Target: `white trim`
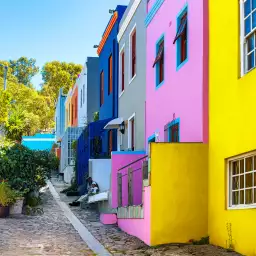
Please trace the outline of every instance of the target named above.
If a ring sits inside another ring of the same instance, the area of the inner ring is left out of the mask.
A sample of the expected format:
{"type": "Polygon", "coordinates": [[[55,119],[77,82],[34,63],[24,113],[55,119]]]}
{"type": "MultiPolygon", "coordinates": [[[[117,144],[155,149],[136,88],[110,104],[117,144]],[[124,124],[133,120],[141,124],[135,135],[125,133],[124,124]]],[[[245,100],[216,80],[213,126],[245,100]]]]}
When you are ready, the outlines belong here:
{"type": "Polygon", "coordinates": [[[133,78],[130,79],[129,84],[130,85],[136,77],[136,72],[134,76],[133,77],[133,78]]]}
{"type": "Polygon", "coordinates": [[[131,7],[122,24],[119,30],[119,32],[117,36],[118,42],[120,41],[133,17],[139,5],[142,0],[134,0],[134,1],[131,7]]]}
{"type": "Polygon", "coordinates": [[[132,148],[131,147],[131,131],[130,122],[133,118],[134,120],[134,148],[136,144],[135,136],[136,137],[135,135],[136,133],[135,125],[136,125],[135,113],[133,113],[128,119],[128,149],[132,148]]]}
{"type": "Polygon", "coordinates": [[[42,138],[25,138],[21,140],[24,141],[36,141],[40,142],[51,141],[55,141],[55,138],[49,139],[51,138],[44,138],[46,139],[42,138]]]}
{"type": "MultiPolygon", "coordinates": [[[[131,63],[132,65],[131,58],[132,53],[131,49],[132,45],[131,44],[131,37],[134,32],[135,30],[136,32],[136,23],[135,23],[131,30],[129,34],[129,52],[128,50],[129,54],[129,72],[128,70],[129,78],[129,85],[135,77],[137,73],[137,57],[136,60],[136,68],[134,77],[131,77],[132,73],[131,63]]],[[[137,56],[137,38],[136,40],[136,58],[137,56]]],[[[137,32],[136,35],[137,37],[137,32]]]]}
{"type": "Polygon", "coordinates": [[[244,59],[245,61],[244,48],[244,42],[245,44],[244,37],[244,0],[240,0],[240,59],[241,57],[240,64],[241,62],[240,73],[241,77],[243,77],[245,72],[245,66],[244,59]]]}
{"type": "MultiPolygon", "coordinates": [[[[119,52],[119,97],[121,97],[124,92],[125,89],[125,84],[124,85],[124,90],[122,91],[121,92],[122,84],[122,63],[121,56],[124,51],[124,59],[125,57],[125,43],[124,43],[119,52]]],[[[124,73],[125,75],[125,71],[124,69],[124,73]]],[[[124,78],[124,84],[125,82],[125,80],[124,78]]],[[[124,62],[125,64],[125,59],[124,62]]]]}
{"type": "Polygon", "coordinates": [[[118,132],[118,136],[117,134],[118,138],[118,146],[117,144],[118,149],[116,150],[120,151],[121,149],[121,145],[123,145],[123,135],[119,130],[118,132]]]}

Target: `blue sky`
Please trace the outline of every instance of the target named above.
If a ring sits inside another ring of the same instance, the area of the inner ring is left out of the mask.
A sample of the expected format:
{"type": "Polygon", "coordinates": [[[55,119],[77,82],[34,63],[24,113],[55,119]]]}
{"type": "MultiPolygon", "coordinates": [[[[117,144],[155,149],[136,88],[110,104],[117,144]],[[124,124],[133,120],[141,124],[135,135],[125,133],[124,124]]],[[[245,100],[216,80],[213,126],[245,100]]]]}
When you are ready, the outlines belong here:
{"type": "MultiPolygon", "coordinates": [[[[96,50],[93,45],[98,44],[106,26],[110,18],[109,9],[115,9],[116,5],[127,5],[130,0],[6,0],[0,1],[1,34],[0,47],[0,60],[16,59],[21,56],[32,57],[36,59],[40,69],[46,62],[55,60],[78,63],[83,65],[87,56],[96,56],[96,50]]],[[[33,79],[33,83],[37,88],[41,81],[41,76],[39,75],[33,79]]]]}

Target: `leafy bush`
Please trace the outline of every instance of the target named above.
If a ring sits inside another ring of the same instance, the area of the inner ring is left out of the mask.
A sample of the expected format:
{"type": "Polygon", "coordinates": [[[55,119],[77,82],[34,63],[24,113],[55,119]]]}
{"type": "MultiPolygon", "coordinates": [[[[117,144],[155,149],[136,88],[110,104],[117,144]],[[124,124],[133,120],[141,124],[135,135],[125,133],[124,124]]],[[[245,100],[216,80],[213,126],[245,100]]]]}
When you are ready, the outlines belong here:
{"type": "Polygon", "coordinates": [[[50,177],[51,171],[57,169],[59,162],[55,155],[46,151],[33,151],[21,145],[17,144],[13,146],[1,148],[0,153],[0,179],[7,179],[11,187],[16,190],[25,193],[32,191],[35,191],[46,185],[45,180],[50,177]]]}
{"type": "Polygon", "coordinates": [[[4,181],[0,183],[0,206],[8,206],[13,203],[15,202],[15,194],[14,192],[8,184],[8,183],[4,181]]]}

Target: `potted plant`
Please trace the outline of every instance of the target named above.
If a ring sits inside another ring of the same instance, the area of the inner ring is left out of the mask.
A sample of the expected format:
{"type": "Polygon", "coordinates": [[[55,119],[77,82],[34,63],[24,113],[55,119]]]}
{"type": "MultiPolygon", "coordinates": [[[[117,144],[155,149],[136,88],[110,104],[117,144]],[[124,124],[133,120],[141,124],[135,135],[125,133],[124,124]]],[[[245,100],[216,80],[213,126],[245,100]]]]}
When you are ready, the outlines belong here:
{"type": "Polygon", "coordinates": [[[12,215],[21,214],[22,212],[24,201],[24,195],[28,192],[26,191],[23,192],[17,191],[14,192],[15,196],[15,203],[10,206],[10,215],[12,215]]]}
{"type": "Polygon", "coordinates": [[[13,190],[10,187],[6,181],[2,181],[0,184],[0,218],[4,218],[8,216],[9,216],[10,209],[10,205],[15,202],[15,194],[13,190]]]}

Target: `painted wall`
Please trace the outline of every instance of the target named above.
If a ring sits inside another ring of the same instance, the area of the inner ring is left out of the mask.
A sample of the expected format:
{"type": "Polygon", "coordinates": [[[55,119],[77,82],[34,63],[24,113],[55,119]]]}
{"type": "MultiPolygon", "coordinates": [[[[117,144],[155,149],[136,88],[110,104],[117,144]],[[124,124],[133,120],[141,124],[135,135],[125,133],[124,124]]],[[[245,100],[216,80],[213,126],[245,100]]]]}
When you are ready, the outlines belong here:
{"type": "MultiPolygon", "coordinates": [[[[144,22],[146,15],[147,0],[136,0],[130,2],[120,23],[120,31],[118,35],[120,37],[119,46],[119,104],[119,111],[118,115],[127,121],[135,112],[135,150],[144,150],[145,142],[144,144],[145,134],[145,111],[146,89],[146,30],[144,22]],[[136,25],[136,77],[131,81],[131,61],[130,54],[131,56],[130,34],[133,30],[136,25]],[[124,90],[122,93],[121,82],[121,74],[122,70],[120,53],[124,51],[125,57],[125,77],[124,90]],[[134,6],[138,6],[136,10],[134,6]]],[[[124,136],[119,132],[118,137],[121,150],[128,150],[128,129],[126,129],[124,136]],[[122,136],[122,139],[119,137],[122,136]]]]}
{"type": "Polygon", "coordinates": [[[22,145],[27,147],[32,150],[45,150],[50,151],[55,141],[55,135],[51,134],[36,134],[33,136],[23,136],[22,139],[22,145]]]}
{"type": "Polygon", "coordinates": [[[87,110],[87,117],[89,122],[95,121],[94,120],[94,114],[95,112],[99,112],[99,107],[100,97],[99,99],[100,91],[98,86],[99,82],[99,58],[97,57],[88,57],[87,60],[87,110]]]}
{"type": "Polygon", "coordinates": [[[151,187],[144,187],[143,199],[144,215],[144,219],[118,219],[118,225],[122,230],[131,235],[137,237],[148,245],[152,244],[151,243],[150,239],[151,233],[150,235],[151,223],[151,187]]]}
{"type": "Polygon", "coordinates": [[[241,78],[239,72],[240,66],[239,25],[239,1],[224,2],[220,0],[210,0],[210,45],[215,45],[210,50],[210,86],[209,90],[210,96],[209,116],[211,117],[209,127],[209,231],[210,239],[211,243],[225,247],[228,236],[226,225],[228,223],[232,223],[232,236],[235,250],[245,255],[251,256],[256,254],[255,231],[256,227],[255,216],[255,209],[231,210],[227,210],[227,183],[225,163],[225,159],[239,154],[248,152],[256,149],[255,125],[256,121],[254,118],[256,110],[255,102],[256,86],[255,88],[256,73],[255,69],[250,72],[241,78]],[[224,36],[233,44],[223,41],[224,36]],[[225,8],[229,8],[229,13],[227,17],[225,8]]]}
{"type": "Polygon", "coordinates": [[[185,243],[192,239],[200,240],[203,237],[207,236],[208,214],[208,145],[200,143],[151,143],[151,158],[150,165],[151,177],[151,245],[171,243],[185,243]]]}
{"type": "Polygon", "coordinates": [[[159,137],[160,141],[164,141],[164,126],[173,120],[174,114],[176,119],[180,117],[180,142],[207,142],[208,124],[208,103],[207,99],[208,87],[208,32],[207,24],[208,14],[207,1],[200,0],[196,1],[190,0],[170,1],[156,0],[152,6],[152,0],[150,2],[151,7],[145,22],[147,26],[147,42],[146,97],[146,143],[149,136],[153,135],[155,132],[159,132],[159,137]],[[176,45],[173,44],[176,34],[177,26],[177,17],[187,4],[188,12],[188,60],[181,68],[177,70],[176,55],[176,45]],[[156,56],[156,44],[163,35],[165,40],[164,63],[164,82],[160,87],[156,88],[156,69],[152,67],[156,56]]]}
{"type": "Polygon", "coordinates": [[[84,127],[87,122],[87,69],[86,62],[81,72],[80,76],[77,80],[78,94],[78,127],[84,127]]]}
{"type": "Polygon", "coordinates": [[[78,125],[78,89],[77,84],[76,84],[73,89],[72,91],[71,104],[71,111],[73,111],[73,120],[72,117],[72,112],[71,115],[71,126],[73,127],[77,127],[78,125]]]}
{"type": "Polygon", "coordinates": [[[70,88],[67,95],[65,102],[65,130],[69,127],[71,127],[71,100],[72,92],[72,88],[70,88]]]}
{"type": "MultiPolygon", "coordinates": [[[[117,151],[112,153],[112,158],[111,156],[112,162],[111,184],[112,200],[112,207],[117,209],[118,205],[118,185],[117,180],[118,174],[118,170],[123,167],[145,156],[145,152],[141,151],[131,151],[127,152],[117,151]]],[[[142,201],[142,169],[137,171],[133,173],[133,187],[134,185],[133,197],[134,205],[139,205],[142,201]]],[[[128,177],[127,175],[122,178],[123,189],[122,192],[122,200],[123,206],[128,206],[128,177]],[[127,187],[124,185],[127,184],[127,187]]],[[[130,166],[135,170],[142,167],[142,160],[130,166]]],[[[128,174],[128,167],[121,171],[123,175],[128,174]]]]}
{"type": "Polygon", "coordinates": [[[110,189],[111,169],[111,159],[90,159],[91,164],[89,164],[89,176],[92,177],[93,181],[97,182],[98,185],[101,193],[102,192],[109,191],[110,189]]]}
{"type": "Polygon", "coordinates": [[[56,141],[57,141],[62,138],[63,135],[65,131],[65,107],[66,95],[63,94],[63,89],[62,87],[59,91],[59,95],[57,101],[55,112],[55,125],[56,137],[56,141]]]}

